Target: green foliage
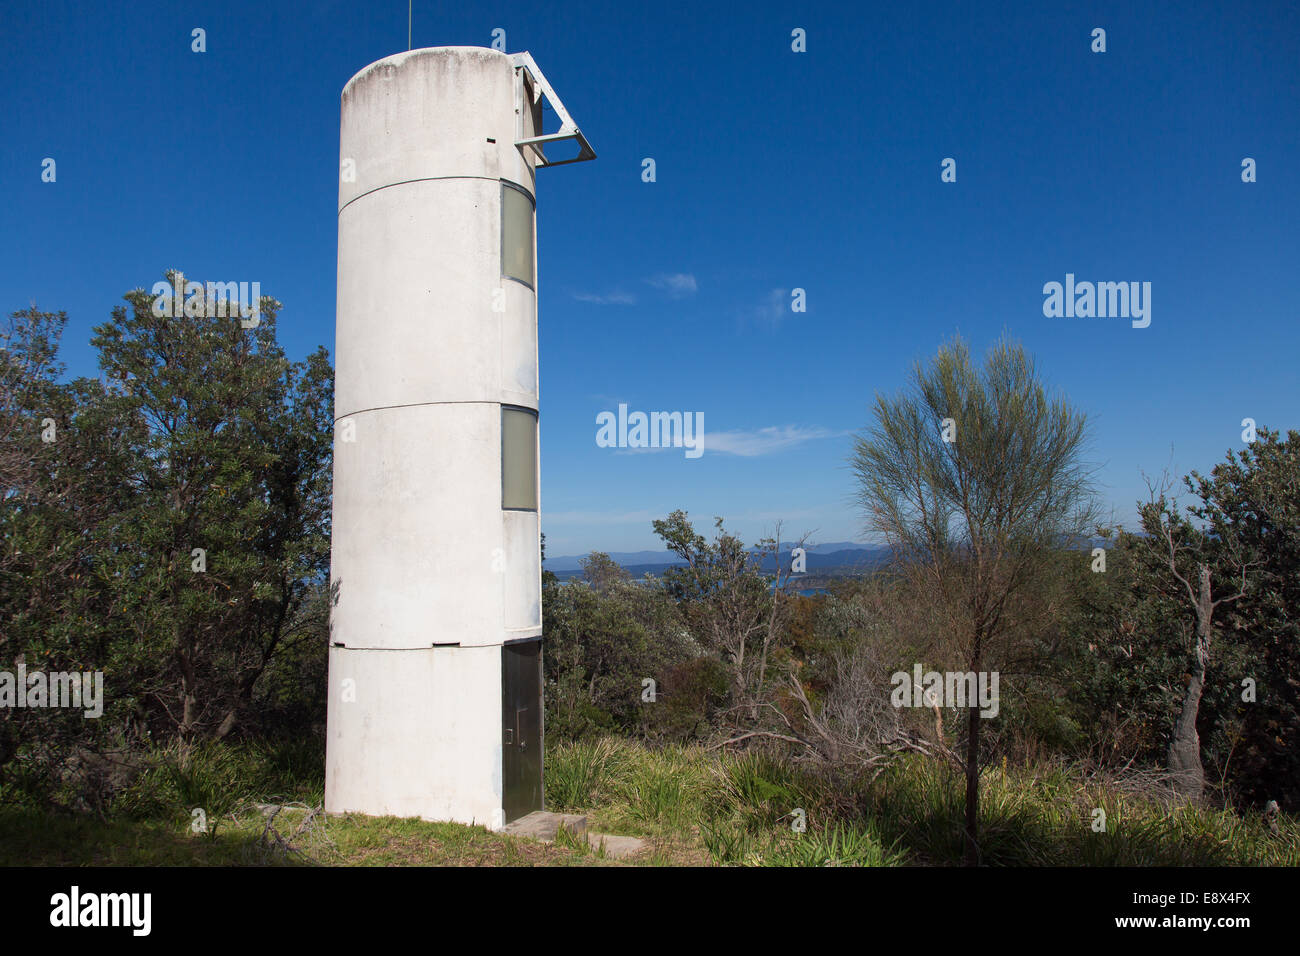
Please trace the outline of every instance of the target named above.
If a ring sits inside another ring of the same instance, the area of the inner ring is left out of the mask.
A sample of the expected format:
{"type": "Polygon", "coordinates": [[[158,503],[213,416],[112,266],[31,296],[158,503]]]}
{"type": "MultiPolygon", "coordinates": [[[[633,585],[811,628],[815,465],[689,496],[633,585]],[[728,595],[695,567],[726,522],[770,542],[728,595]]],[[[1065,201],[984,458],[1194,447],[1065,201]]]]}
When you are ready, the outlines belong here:
{"type": "Polygon", "coordinates": [[[609,784],[611,765],[615,752],[614,744],[606,737],[586,740],[557,743],[548,747],[545,760],[546,805],[556,810],[571,810],[589,807],[609,784]]]}
{"type": "Polygon", "coordinates": [[[642,700],[645,679],[658,681],[690,653],[685,628],[673,602],[653,580],[635,582],[604,554],[595,554],[586,563],[588,580],[545,584],[543,591],[543,614],[546,630],[545,675],[548,736],[567,739],[618,729],[627,732],[644,729],[654,721],[657,705],[642,700]]]}
{"type": "MultiPolygon", "coordinates": [[[[34,307],[13,314],[3,333],[5,349],[0,356],[0,552],[0,670],[13,672],[20,657],[29,672],[90,672],[133,659],[137,654],[107,591],[106,570],[98,557],[108,546],[118,513],[129,505],[134,491],[122,477],[131,426],[106,419],[104,388],[97,382],[82,379],[66,385],[58,381],[64,371],[56,356],[67,315],[41,312],[34,307]]],[[[77,709],[0,707],[0,782],[17,783],[38,800],[54,799],[63,788],[62,765],[77,743],[98,748],[112,746],[114,734],[108,720],[85,719],[77,709]]],[[[118,714],[130,713],[138,687],[104,688],[118,714]]]]}
{"type": "MultiPolygon", "coordinates": [[[[1220,810],[1176,801],[1122,775],[1090,775],[1065,763],[1041,763],[1028,767],[985,771],[981,808],[982,855],[987,864],[997,866],[1183,866],[1295,865],[1300,859],[1300,822],[1285,819],[1279,835],[1270,834],[1255,813],[1244,816],[1230,809],[1220,810]],[[1094,829],[1097,809],[1105,810],[1105,831],[1094,829]]],[[[876,822],[882,841],[894,843],[914,863],[941,864],[959,861],[963,847],[952,822],[961,815],[961,788],[945,768],[918,758],[893,766],[868,789],[863,810],[876,822]]]]}
{"type": "Polygon", "coordinates": [[[741,698],[757,690],[751,686],[757,680],[745,663],[757,656],[762,635],[762,625],[768,615],[772,599],[771,583],[760,571],[760,556],[749,551],[741,539],[725,531],[722,518],[715,519],[715,538],[709,542],[695,531],[684,511],[673,511],[667,519],[654,521],[652,527],[669,551],[684,559],[687,565],[667,568],[663,577],[665,591],[678,603],[697,643],[730,665],[734,695],[741,698]]]}
{"type": "Polygon", "coordinates": [[[323,714],[322,678],[325,650],[332,417],[332,371],[323,349],[298,364],[287,361],[274,336],[279,303],[264,298],[259,326],[243,329],[237,317],[161,317],[153,315],[151,295],[136,289],[94,333],[103,377],[60,383],[56,349],[64,318],[32,309],[14,315],[0,367],[0,432],[14,435],[0,456],[0,521],[5,543],[0,566],[0,666],[9,670],[21,654],[29,670],[104,672],[105,716],[91,721],[65,709],[5,709],[0,715],[0,780],[48,780],[40,799],[59,800],[68,761],[81,751],[138,750],[176,738],[194,742],[240,731],[273,731],[323,714]],[[55,441],[40,440],[47,421],[53,421],[55,441]]]}
{"type": "Polygon", "coordinates": [[[1154,581],[1160,570],[1142,539],[1128,533],[1108,534],[1104,538],[1106,571],[1093,572],[1091,550],[1071,550],[1060,555],[1064,585],[1054,602],[1054,626],[1039,629],[1031,650],[1032,665],[1022,677],[1004,684],[1004,703],[1000,723],[1014,755],[1033,760],[1057,754],[1089,759],[1096,764],[1119,767],[1135,761],[1145,764],[1162,763],[1177,707],[1186,654],[1182,646],[1192,622],[1187,610],[1163,594],[1154,581]]]}
{"type": "Polygon", "coordinates": [[[252,741],[235,746],[221,742],[204,742],[188,745],[173,743],[146,753],[147,769],[115,796],[109,813],[114,817],[134,820],[173,819],[189,827],[195,809],[202,809],[207,821],[207,835],[213,836],[221,822],[244,806],[256,802],[301,801],[316,805],[324,799],[324,749],[321,740],[309,737],[274,742],[252,741]]]}
{"type": "Polygon", "coordinates": [[[763,827],[770,827],[789,820],[795,809],[811,810],[809,804],[821,804],[821,798],[809,786],[810,781],[781,759],[761,752],[751,752],[738,755],[722,764],[720,770],[720,792],[723,798],[720,809],[745,816],[748,821],[763,827]]]}
{"type": "Polygon", "coordinates": [[[710,734],[718,723],[718,715],[729,696],[730,678],[726,667],[713,655],[701,655],[667,666],[658,682],[656,703],[642,710],[642,729],[647,739],[677,742],[685,742],[702,739],[710,734]]]}
{"type": "MultiPolygon", "coordinates": [[[[1170,501],[1145,510],[1141,533],[1103,530],[1108,569],[1096,574],[1080,544],[1089,477],[1079,457],[1086,422],[1062,400],[1048,397],[1024,351],[1003,342],[979,369],[959,343],[916,370],[912,394],[877,401],[877,429],[859,439],[854,460],[866,513],[907,562],[836,586],[832,596],[811,600],[788,596],[764,565],[775,540],[750,550],[717,519],[709,539],[676,510],[652,528],[685,565],[639,582],[600,552],[585,560],[583,580],[566,583],[543,571],[548,805],[594,812],[623,829],[697,842],[716,862],[812,865],[954,862],[961,854],[962,793],[948,766],[910,758],[871,781],[860,765],[790,739],[811,732],[800,699],[829,727],[874,733],[865,707],[892,670],[983,662],[1002,673],[1000,718],[986,726],[982,757],[1006,756],[1000,772],[983,772],[981,858],[994,864],[1296,862],[1295,824],[1268,835],[1251,816],[1136,796],[1116,782],[1121,768],[1160,766],[1189,676],[1196,620],[1157,537],[1168,528],[1190,565],[1207,564],[1216,596],[1233,590],[1245,564],[1248,584],[1242,598],[1218,609],[1198,724],[1202,751],[1222,803],[1300,805],[1300,434],[1259,430],[1257,442],[1185,483],[1198,502],[1182,513],[1170,501]],[[681,744],[741,735],[741,753],[719,753],[681,744]],[[1113,825],[1099,837],[1079,821],[1104,806],[1113,825]],[[653,750],[612,741],[604,735],[641,737],[653,750]],[[808,814],[807,833],[790,830],[794,810],[808,814]],[[957,441],[943,442],[941,419],[954,419],[957,441]],[[1255,681],[1257,701],[1242,700],[1244,680],[1255,681]],[[840,664],[860,665],[850,687],[840,664]]],[[[66,315],[31,308],[11,314],[0,346],[0,669],[105,672],[105,717],[92,721],[67,708],[0,708],[0,803],[37,816],[51,806],[91,811],[110,822],[162,820],[184,831],[193,807],[233,828],[249,800],[322,799],[333,374],[323,349],[293,364],[275,340],[279,303],[265,298],[256,329],[229,317],[154,317],[149,294],[136,289],[94,334],[102,375],[67,382],[57,356],[66,315]],[[192,571],[195,547],[205,551],[206,570],[192,571]]],[[[939,734],[929,713],[903,715],[908,732],[939,734]]],[[[961,740],[960,714],[942,714],[948,746],[961,740]]]]}
{"type": "Polygon", "coordinates": [[[1234,782],[1247,797],[1261,802],[1273,797],[1292,811],[1300,810],[1300,648],[1300,619],[1294,611],[1300,604],[1300,433],[1291,430],[1286,436],[1261,427],[1254,442],[1241,451],[1233,451],[1205,477],[1194,471],[1188,483],[1202,502],[1192,513],[1215,528],[1232,527],[1251,584],[1245,597],[1227,608],[1222,629],[1228,641],[1244,649],[1234,666],[1223,675],[1224,698],[1211,704],[1219,725],[1232,727],[1222,744],[1235,747],[1234,782]],[[1242,701],[1242,682],[1249,677],[1256,684],[1257,700],[1252,704],[1242,701]]]}
{"type": "MultiPolygon", "coordinates": [[[[760,541],[756,550],[747,549],[739,538],[725,530],[722,518],[716,518],[714,538],[709,541],[695,531],[685,512],[678,510],[651,525],[668,550],[686,561],[685,566],[672,566],[664,573],[664,589],[676,602],[697,647],[723,667],[728,685],[725,699],[712,703],[715,695],[709,687],[713,673],[698,669],[690,676],[691,694],[707,707],[701,716],[730,732],[768,733],[778,724],[772,708],[795,662],[791,647],[791,600],[786,590],[790,575],[778,565],[780,524],[774,536],[760,541]],[[774,574],[768,575],[762,568],[768,556],[773,560],[774,574]]],[[[673,715],[673,725],[683,726],[680,715],[673,715]]]]}
{"type": "Polygon", "coordinates": [[[769,860],[769,865],[807,867],[846,866],[876,867],[905,865],[906,856],[883,845],[871,825],[860,828],[846,824],[836,823],[829,827],[812,830],[781,843],[769,860]]]}
{"type": "Polygon", "coordinates": [[[1086,438],[1086,418],[1063,399],[1050,397],[1025,349],[1004,340],[989,352],[983,368],[976,368],[967,347],[959,341],[942,349],[928,367],[916,364],[910,393],[892,399],[877,396],[874,428],[857,439],[851,463],[860,486],[859,500],[870,523],[908,560],[948,569],[949,562],[1002,557],[1020,571],[1020,559],[1073,538],[1090,528],[1091,477],[1081,456],[1086,438]]]}
{"type": "MultiPolygon", "coordinates": [[[[584,812],[598,831],[641,835],[655,843],[660,860],[772,866],[950,865],[961,860],[962,789],[948,768],[919,757],[899,762],[874,781],[838,779],[772,755],[731,755],[694,746],[651,749],[625,740],[609,739],[551,746],[546,754],[548,806],[584,812]],[[806,833],[791,828],[795,808],[806,811],[806,833]]],[[[287,835],[321,799],[325,755],[317,740],[290,745],[213,743],[195,745],[187,755],[172,747],[151,754],[151,770],[120,795],[103,819],[0,801],[0,865],[115,863],[323,863],[340,865],[605,863],[581,841],[551,849],[486,833],[482,828],[358,816],[329,819],[328,832],[311,835],[311,857],[289,858],[257,851],[266,817],[258,804],[286,806],[287,835]],[[202,805],[217,832],[193,833],[191,809],[202,805]]],[[[1300,865],[1300,821],[1284,812],[1274,835],[1256,815],[1170,802],[1119,776],[1093,775],[1062,763],[1041,763],[1031,767],[1007,766],[985,772],[981,827],[986,862],[1005,866],[1300,865]],[[1096,808],[1106,810],[1106,830],[1093,829],[1096,808]]]]}
{"type": "MultiPolygon", "coordinates": [[[[1190,596],[1168,567],[1168,550],[1160,534],[1168,528],[1180,550],[1179,563],[1183,576],[1194,581],[1197,567],[1208,568],[1213,597],[1229,599],[1216,609],[1197,726],[1206,762],[1243,798],[1258,806],[1271,798],[1292,811],[1300,806],[1300,705],[1300,623],[1294,612],[1300,604],[1300,433],[1292,431],[1286,437],[1261,427],[1254,442],[1241,451],[1233,451],[1206,476],[1194,471],[1183,482],[1196,499],[1184,514],[1163,498],[1143,509],[1146,547],[1156,568],[1153,586],[1190,611],[1190,596]],[[1253,685],[1254,701],[1246,690],[1253,685]]],[[[1177,648],[1188,671],[1194,667],[1193,641],[1184,639],[1177,648]]]]}
{"type": "MultiPolygon", "coordinates": [[[[850,462],[859,486],[858,498],[869,525],[891,546],[899,571],[914,593],[936,609],[956,655],[972,673],[1007,670],[1024,651],[1026,640],[1051,603],[1041,600],[1052,584],[1050,556],[1088,532],[1096,516],[1090,469],[1083,457],[1087,436],[1086,417],[1062,398],[1050,396],[1026,350],[1005,340],[992,347],[980,369],[960,340],[942,348],[929,365],[916,364],[909,390],[893,399],[877,396],[874,426],[856,440],[850,462]]],[[[981,721],[972,709],[967,713],[965,742],[967,862],[973,866],[979,858],[977,833],[981,721]]]]}
{"type": "Polygon", "coordinates": [[[548,808],[583,812],[601,806],[601,816],[614,827],[652,833],[667,833],[688,830],[703,814],[708,784],[708,765],[700,751],[671,744],[652,750],[631,746],[615,737],[556,744],[547,750],[545,768],[548,808]]]}
{"type": "Polygon", "coordinates": [[[113,321],[97,328],[94,341],[111,388],[108,404],[115,418],[145,424],[129,474],[138,492],[121,515],[116,541],[130,540],[132,547],[114,552],[113,592],[156,652],[171,659],[156,697],[181,737],[224,735],[238,722],[269,662],[305,631],[320,639],[322,620],[300,617],[309,594],[320,587],[327,572],[332,418],[332,374],[322,349],[300,364],[289,363],[274,339],[279,303],[264,297],[260,323],[249,330],[230,317],[171,318],[154,316],[151,297],[141,290],[126,295],[128,306],[115,309],[113,321]],[[207,569],[197,572],[193,549],[203,549],[207,569]]]}

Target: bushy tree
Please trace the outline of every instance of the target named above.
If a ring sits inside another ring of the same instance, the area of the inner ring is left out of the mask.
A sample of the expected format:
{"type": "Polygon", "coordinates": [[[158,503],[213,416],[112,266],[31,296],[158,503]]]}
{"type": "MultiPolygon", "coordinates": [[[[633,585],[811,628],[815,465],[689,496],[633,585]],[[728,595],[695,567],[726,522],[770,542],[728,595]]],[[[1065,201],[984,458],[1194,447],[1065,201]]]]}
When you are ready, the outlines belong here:
{"type": "Polygon", "coordinates": [[[1282,433],[1260,428],[1255,442],[1240,451],[1230,451],[1226,461],[1215,466],[1209,477],[1193,472],[1191,479],[1201,503],[1192,514],[1212,525],[1233,525],[1242,560],[1248,567],[1252,584],[1245,598],[1231,605],[1224,619],[1224,630],[1247,649],[1244,664],[1230,687],[1232,705],[1242,719],[1236,776],[1243,794],[1260,802],[1275,797],[1292,811],[1300,810],[1300,656],[1300,488],[1300,431],[1282,433]],[[1254,686],[1254,701],[1246,701],[1243,683],[1248,677],[1254,686]]]}
{"type": "Polygon", "coordinates": [[[54,781],[78,748],[128,747],[137,739],[224,737],[243,724],[256,729],[287,695],[296,707],[311,698],[294,676],[324,659],[332,433],[332,372],[323,349],[299,364],[289,362],[274,339],[278,302],[262,299],[260,322],[246,329],[237,316],[155,315],[152,296],[136,289],[95,333],[102,377],[62,383],[56,348],[65,317],[32,309],[13,315],[0,356],[0,410],[3,550],[0,556],[0,656],[10,670],[20,654],[31,671],[104,671],[105,716],[83,722],[80,713],[7,708],[0,712],[0,770],[54,781]]]}
{"type": "Polygon", "coordinates": [[[286,645],[307,635],[319,638],[321,621],[303,616],[305,598],[327,575],[332,421],[332,373],[323,348],[301,363],[288,362],[274,335],[280,303],[264,296],[256,325],[247,329],[236,315],[157,316],[151,295],[137,289],[94,334],[114,418],[145,423],[127,481],[136,493],[119,517],[119,534],[132,543],[110,557],[115,597],[156,661],[167,661],[152,677],[151,695],[182,739],[229,734],[248,707],[261,674],[286,645]]]}
{"type": "MultiPolygon", "coordinates": [[[[34,307],[13,314],[4,330],[0,366],[0,558],[0,669],[16,676],[20,661],[27,672],[84,674],[111,669],[134,653],[108,589],[99,555],[112,545],[112,528],[131,498],[131,490],[121,478],[134,425],[107,416],[102,383],[84,378],[64,385],[57,351],[67,315],[41,312],[34,307]]],[[[133,690],[121,683],[106,682],[103,694],[122,703],[110,712],[116,719],[83,717],[86,708],[0,706],[0,782],[15,778],[26,793],[49,795],[59,788],[61,764],[78,745],[104,746],[130,717],[133,690]]]]}
{"type": "Polygon", "coordinates": [[[1204,757],[1216,763],[1225,779],[1234,773],[1243,794],[1260,801],[1278,795],[1290,805],[1296,803],[1300,762],[1292,742],[1299,727],[1300,626],[1293,615],[1300,593],[1300,435],[1259,429],[1256,441],[1241,451],[1233,451],[1206,476],[1194,471],[1182,481],[1197,500],[1184,510],[1168,494],[1168,481],[1141,507],[1145,549],[1157,569],[1152,586],[1180,604],[1182,625],[1172,644],[1184,662],[1178,713],[1170,734],[1168,764],[1181,789],[1196,797],[1205,785],[1204,757]]]}
{"type": "MultiPolygon", "coordinates": [[[[1044,565],[1044,555],[1086,534],[1095,523],[1088,468],[1084,461],[1086,418],[1062,399],[1050,398],[1024,348],[1004,340],[990,351],[982,369],[976,367],[965,344],[944,346],[928,367],[916,364],[910,391],[895,398],[877,397],[874,428],[857,438],[851,463],[859,484],[859,499],[871,530],[883,536],[913,586],[944,614],[947,634],[963,648],[967,670],[978,674],[999,666],[1009,639],[1038,606],[1029,600],[1044,565]]],[[[966,863],[978,862],[978,815],[981,717],[978,708],[970,707],[966,724],[966,863]]]]}
{"type": "Polygon", "coordinates": [[[666,519],[653,521],[654,533],[663,540],[668,550],[686,561],[685,566],[671,566],[664,574],[664,588],[677,601],[696,641],[721,661],[729,674],[729,717],[734,727],[758,730],[764,719],[763,711],[771,707],[775,686],[785,678],[777,656],[782,655],[782,596],[774,588],[775,581],[761,570],[765,553],[776,553],[772,541],[766,542],[762,551],[749,551],[738,537],[726,531],[721,518],[715,518],[715,534],[711,542],[696,532],[684,511],[674,511],[666,519]]]}
{"type": "Polygon", "coordinates": [[[659,687],[674,668],[693,655],[675,604],[653,578],[634,582],[625,570],[599,551],[584,559],[584,581],[548,582],[543,591],[546,645],[544,660],[548,735],[571,738],[594,732],[615,730],[648,732],[660,707],[659,687]],[[654,681],[655,701],[642,700],[646,679],[654,681]]]}

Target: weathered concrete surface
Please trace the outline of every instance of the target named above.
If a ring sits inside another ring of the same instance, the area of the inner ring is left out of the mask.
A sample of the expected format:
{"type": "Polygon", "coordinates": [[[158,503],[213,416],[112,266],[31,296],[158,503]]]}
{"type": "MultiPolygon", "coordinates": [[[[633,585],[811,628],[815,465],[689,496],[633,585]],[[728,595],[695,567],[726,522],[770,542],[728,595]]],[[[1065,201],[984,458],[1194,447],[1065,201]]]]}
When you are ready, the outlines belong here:
{"type": "Polygon", "coordinates": [[[443,647],[383,651],[333,646],[329,648],[331,696],[327,729],[326,808],[330,813],[349,812],[450,821],[493,828],[501,823],[501,660],[499,647],[443,647]]]}
{"type": "Polygon", "coordinates": [[[325,804],[327,811],[412,816],[499,828],[503,821],[502,643],[541,635],[539,513],[502,509],[502,405],[538,409],[536,286],[503,277],[502,180],[535,195],[533,151],[514,147],[515,140],[538,132],[542,104],[515,114],[515,70],[505,53],[467,46],[412,50],[370,64],[347,83],[341,101],[335,404],[328,721],[325,804]]]}
{"type": "Polygon", "coordinates": [[[609,859],[623,859],[631,856],[646,848],[646,842],[634,837],[603,834],[588,831],[586,817],[582,815],[536,811],[506,825],[500,830],[504,834],[532,839],[546,843],[554,843],[561,827],[580,837],[584,837],[593,851],[599,853],[603,850],[604,856],[609,859]]]}
{"type": "Polygon", "coordinates": [[[542,811],[535,811],[505,825],[500,832],[507,835],[523,837],[549,843],[555,840],[559,830],[562,826],[576,836],[584,836],[587,832],[587,821],[585,816],[576,814],[565,814],[542,811]]]}
{"type": "Polygon", "coordinates": [[[605,857],[611,859],[622,859],[633,855],[646,848],[647,844],[643,840],[633,837],[602,834],[591,832],[587,834],[588,843],[593,850],[598,852],[603,848],[605,857]]]}

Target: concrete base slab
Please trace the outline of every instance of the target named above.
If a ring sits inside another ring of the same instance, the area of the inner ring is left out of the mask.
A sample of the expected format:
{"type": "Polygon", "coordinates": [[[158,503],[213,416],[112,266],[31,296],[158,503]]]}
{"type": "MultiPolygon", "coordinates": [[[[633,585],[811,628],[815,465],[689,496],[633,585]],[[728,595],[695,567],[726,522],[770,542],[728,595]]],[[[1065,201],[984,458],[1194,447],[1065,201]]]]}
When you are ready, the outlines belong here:
{"type": "Polygon", "coordinates": [[[593,851],[601,853],[602,847],[606,859],[621,859],[632,855],[647,847],[645,841],[634,837],[603,834],[588,831],[585,815],[555,813],[544,811],[535,811],[505,825],[500,832],[507,835],[531,839],[546,843],[554,842],[560,829],[565,829],[575,836],[585,839],[593,851]]]}
{"type": "Polygon", "coordinates": [[[586,839],[593,850],[598,852],[603,848],[605,857],[611,859],[621,859],[632,855],[644,849],[646,845],[644,841],[634,837],[602,834],[589,832],[586,839]]]}
{"type": "Polygon", "coordinates": [[[507,835],[523,837],[549,843],[554,841],[560,828],[564,828],[576,836],[584,836],[587,832],[587,821],[585,815],[555,813],[544,811],[534,811],[505,825],[500,832],[507,835]]]}

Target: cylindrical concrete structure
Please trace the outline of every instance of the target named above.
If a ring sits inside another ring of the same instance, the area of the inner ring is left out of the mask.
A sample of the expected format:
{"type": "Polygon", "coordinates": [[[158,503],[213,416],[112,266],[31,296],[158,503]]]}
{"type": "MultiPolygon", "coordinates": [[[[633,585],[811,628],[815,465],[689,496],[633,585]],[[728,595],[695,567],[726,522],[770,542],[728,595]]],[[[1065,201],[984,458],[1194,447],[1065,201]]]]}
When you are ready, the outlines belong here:
{"type": "Polygon", "coordinates": [[[494,828],[519,815],[520,800],[540,810],[540,712],[504,701],[503,664],[507,644],[541,641],[537,426],[538,391],[534,155],[516,142],[540,134],[541,107],[530,76],[503,53],[473,46],[414,50],[382,59],[354,75],[342,92],[332,545],[326,809],[484,824],[494,828]],[[512,745],[536,762],[537,786],[511,804],[512,745]]]}

